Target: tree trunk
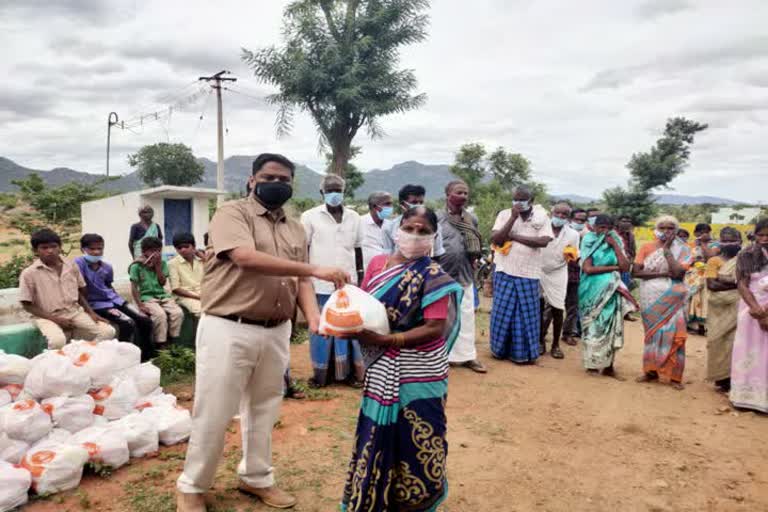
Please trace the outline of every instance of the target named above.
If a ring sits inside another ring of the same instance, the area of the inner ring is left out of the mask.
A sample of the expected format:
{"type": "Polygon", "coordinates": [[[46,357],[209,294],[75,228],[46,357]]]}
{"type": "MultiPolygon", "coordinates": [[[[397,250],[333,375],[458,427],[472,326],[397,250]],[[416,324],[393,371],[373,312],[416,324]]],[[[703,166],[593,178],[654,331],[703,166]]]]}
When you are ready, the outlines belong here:
{"type": "Polygon", "coordinates": [[[335,140],[331,141],[332,157],[332,164],[330,172],[339,176],[345,177],[347,166],[349,162],[351,154],[351,148],[352,138],[345,135],[337,136],[335,140]]]}

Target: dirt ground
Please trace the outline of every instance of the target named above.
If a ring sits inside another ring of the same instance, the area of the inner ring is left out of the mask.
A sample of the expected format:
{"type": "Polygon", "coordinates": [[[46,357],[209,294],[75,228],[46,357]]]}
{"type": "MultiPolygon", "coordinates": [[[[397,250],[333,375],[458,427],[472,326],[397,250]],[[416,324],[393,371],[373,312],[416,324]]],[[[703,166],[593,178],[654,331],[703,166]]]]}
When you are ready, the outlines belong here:
{"type": "MultiPolygon", "coordinates": [[[[626,347],[618,355],[617,370],[631,379],[624,382],[584,374],[578,349],[565,346],[566,360],[558,361],[546,356],[534,367],[521,367],[489,358],[486,313],[479,320],[478,352],[491,371],[483,377],[466,370],[452,370],[448,403],[450,497],[443,512],[498,511],[761,511],[768,510],[768,417],[729,409],[726,397],[713,391],[711,385],[703,381],[706,355],[705,339],[693,336],[689,341],[686,373],[687,389],[679,392],[658,384],[638,384],[632,381],[641,368],[642,328],[638,322],[629,324],[626,347]]],[[[299,496],[298,512],[335,511],[342,489],[355,428],[359,391],[335,386],[308,401],[286,401],[274,435],[275,466],[279,483],[299,496]]],[[[79,490],[39,500],[24,509],[30,512],[101,511],[162,512],[173,511],[173,485],[183,462],[184,446],[163,449],[158,458],[134,462],[109,477],[86,476],[79,490]]],[[[211,512],[255,512],[269,509],[236,492],[235,468],[239,459],[237,422],[233,422],[215,487],[209,498],[211,512]]],[[[310,374],[307,344],[293,347],[293,376],[306,379],[310,374]]]]}

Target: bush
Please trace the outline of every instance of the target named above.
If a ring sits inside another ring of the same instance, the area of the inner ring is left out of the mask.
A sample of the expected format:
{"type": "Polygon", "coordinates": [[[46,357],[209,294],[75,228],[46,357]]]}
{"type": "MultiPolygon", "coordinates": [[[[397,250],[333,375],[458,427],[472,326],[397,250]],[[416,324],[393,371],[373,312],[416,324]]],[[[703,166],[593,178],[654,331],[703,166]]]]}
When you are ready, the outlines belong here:
{"type": "Polygon", "coordinates": [[[160,368],[161,372],[161,384],[164,386],[194,376],[195,372],[195,353],[191,348],[175,345],[169,349],[162,351],[157,357],[153,359],[153,364],[160,368]]]}
{"type": "Polygon", "coordinates": [[[22,271],[34,261],[34,256],[30,254],[24,254],[22,255],[16,255],[8,262],[0,266],[0,289],[9,288],[16,288],[19,284],[19,277],[22,271]]]}

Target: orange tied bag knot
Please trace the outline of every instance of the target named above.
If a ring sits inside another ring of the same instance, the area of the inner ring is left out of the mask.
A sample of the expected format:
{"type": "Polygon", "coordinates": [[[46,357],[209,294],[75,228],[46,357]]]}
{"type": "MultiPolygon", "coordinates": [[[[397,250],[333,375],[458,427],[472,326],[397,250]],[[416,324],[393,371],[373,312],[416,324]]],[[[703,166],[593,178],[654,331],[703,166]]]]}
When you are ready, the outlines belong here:
{"type": "Polygon", "coordinates": [[[383,334],[389,334],[389,323],[386,309],[383,304],[374,297],[361,289],[351,285],[347,285],[331,294],[321,311],[319,331],[320,335],[335,336],[343,336],[358,333],[364,330],[368,330],[383,334]]]}
{"type": "Polygon", "coordinates": [[[79,485],[82,475],[84,465],[88,460],[88,453],[83,447],[54,441],[43,441],[32,447],[24,456],[21,461],[20,466],[24,468],[30,473],[32,482],[32,489],[39,494],[46,494],[60,492],[73,489],[79,485]]]}
{"type": "Polygon", "coordinates": [[[512,246],[512,242],[511,241],[507,241],[500,247],[495,244],[491,244],[491,248],[493,251],[503,255],[506,256],[508,255],[510,251],[512,246]]]}
{"type": "Polygon", "coordinates": [[[563,254],[564,258],[567,263],[571,263],[576,262],[579,258],[579,251],[576,247],[569,245],[563,250],[563,254]]]}

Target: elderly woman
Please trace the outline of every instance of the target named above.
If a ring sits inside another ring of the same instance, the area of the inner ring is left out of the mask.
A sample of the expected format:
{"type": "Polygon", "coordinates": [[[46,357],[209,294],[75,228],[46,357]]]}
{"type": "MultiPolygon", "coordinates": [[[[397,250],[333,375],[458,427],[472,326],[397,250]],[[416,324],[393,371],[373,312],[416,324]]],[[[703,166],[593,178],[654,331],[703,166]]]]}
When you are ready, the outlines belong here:
{"type": "Polygon", "coordinates": [[[662,378],[669,381],[674,388],[680,390],[684,388],[682,381],[685,362],[685,344],[687,339],[686,312],[690,290],[683,280],[692,260],[690,248],[676,237],[679,227],[677,219],[671,216],[662,216],[655,224],[655,241],[649,242],[642,246],[637,255],[633,275],[640,280],[640,298],[641,314],[645,332],[643,360],[643,375],[638,378],[638,382],[651,382],[662,378]]]}
{"type": "Polygon", "coordinates": [[[139,222],[132,225],[130,229],[128,245],[131,256],[136,259],[142,256],[141,246],[141,241],[146,238],[153,237],[163,240],[163,235],[159,225],[153,222],[154,212],[153,208],[147,204],[138,209],[139,222]]]}
{"type": "Polygon", "coordinates": [[[438,221],[434,211],[418,206],[405,212],[396,237],[397,250],[393,255],[378,255],[370,261],[362,287],[384,304],[389,314],[391,335],[382,335],[366,331],[357,336],[363,346],[366,368],[365,386],[355,439],[354,452],[349,468],[341,511],[427,512],[436,510],[447,495],[446,464],[447,453],[445,403],[447,390],[448,355],[459,332],[459,305],[462,299],[462,288],[429,257],[437,233],[438,221]]]}
{"type": "Polygon", "coordinates": [[[724,227],[720,233],[720,254],[708,259],[705,276],[708,293],[707,366],[707,378],[715,383],[719,391],[726,392],[730,391],[730,381],[732,350],[737,324],[738,305],[740,297],[737,288],[736,269],[737,259],[742,243],[742,237],[739,231],[730,227],[724,227]]]}
{"type": "Polygon", "coordinates": [[[764,219],[757,223],[754,233],[755,239],[754,245],[746,249],[738,256],[737,269],[738,290],[741,298],[738,308],[737,327],[733,347],[730,400],[734,406],[768,413],[768,219],[764,219]]]}

